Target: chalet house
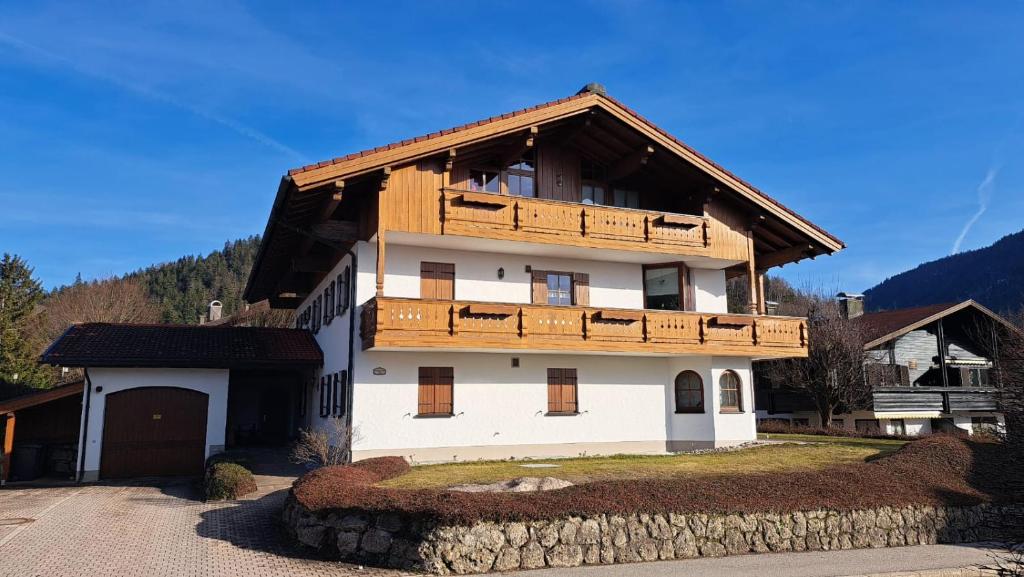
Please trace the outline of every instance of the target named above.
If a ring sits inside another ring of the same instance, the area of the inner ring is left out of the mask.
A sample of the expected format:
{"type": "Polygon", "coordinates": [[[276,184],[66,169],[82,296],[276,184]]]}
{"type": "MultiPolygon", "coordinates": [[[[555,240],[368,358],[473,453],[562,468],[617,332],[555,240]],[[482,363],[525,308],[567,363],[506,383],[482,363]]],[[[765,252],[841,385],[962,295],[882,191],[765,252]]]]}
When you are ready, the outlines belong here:
{"type": "MultiPolygon", "coordinates": [[[[835,415],[832,426],[856,431],[914,435],[941,432],[1001,431],[1005,425],[1004,418],[997,410],[1000,376],[993,352],[998,327],[1014,328],[1004,319],[972,300],[954,304],[943,304],[863,314],[863,296],[839,293],[846,314],[860,324],[868,356],[864,377],[871,390],[869,406],[835,415]]],[[[802,395],[759,378],[757,382],[757,418],[787,421],[800,425],[820,426],[820,419],[811,401],[802,395]]]]}
{"type": "MultiPolygon", "coordinates": [[[[234,412],[245,406],[274,407],[283,437],[305,428],[352,431],[340,439],[355,459],[397,454],[418,462],[621,453],[657,453],[741,443],[755,438],[751,360],[807,355],[806,319],[766,315],[762,280],[767,269],[844,249],[843,243],[607,95],[600,85],[589,85],[574,96],[292,170],[282,178],[244,298],[295,311],[288,353],[279,350],[276,366],[233,365],[228,349],[211,362],[218,375],[200,375],[186,353],[173,368],[156,360],[137,370],[128,359],[106,359],[108,369],[90,369],[94,407],[115,382],[119,394],[136,387],[191,388],[201,378],[209,398],[204,454],[246,441],[234,412]],[[750,287],[746,314],[727,314],[726,279],[743,276],[750,287]],[[322,358],[294,353],[315,348],[322,358]],[[156,371],[149,379],[132,371],[156,371]]],[[[123,461],[114,449],[97,448],[103,413],[91,408],[85,470],[104,477],[104,460],[123,461]]],[[[173,412],[140,394],[141,422],[165,421],[173,412]]],[[[224,331],[257,331],[256,327],[194,327],[202,335],[224,331]]]]}

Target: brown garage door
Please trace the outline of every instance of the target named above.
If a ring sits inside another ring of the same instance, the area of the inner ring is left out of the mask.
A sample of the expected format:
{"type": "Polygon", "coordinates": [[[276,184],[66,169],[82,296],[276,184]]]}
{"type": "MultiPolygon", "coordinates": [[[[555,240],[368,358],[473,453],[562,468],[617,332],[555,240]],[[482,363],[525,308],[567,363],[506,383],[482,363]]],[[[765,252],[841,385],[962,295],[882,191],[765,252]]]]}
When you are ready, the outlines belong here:
{"type": "Polygon", "coordinates": [[[192,390],[168,387],[150,387],[131,389],[110,394],[106,398],[100,473],[101,478],[117,478],[147,476],[196,475],[202,473],[204,465],[208,403],[208,395],[192,390]]]}

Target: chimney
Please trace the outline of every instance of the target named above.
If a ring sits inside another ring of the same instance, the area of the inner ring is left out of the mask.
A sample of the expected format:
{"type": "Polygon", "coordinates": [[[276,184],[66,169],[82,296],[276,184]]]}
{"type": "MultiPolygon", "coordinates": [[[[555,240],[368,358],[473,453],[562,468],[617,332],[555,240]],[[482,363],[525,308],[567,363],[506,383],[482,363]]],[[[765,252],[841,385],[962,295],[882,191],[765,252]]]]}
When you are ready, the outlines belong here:
{"type": "Polygon", "coordinates": [[[221,319],[222,313],[222,304],[219,300],[214,300],[209,303],[208,308],[208,312],[207,319],[209,322],[218,321],[221,319]]]}
{"type": "Polygon", "coordinates": [[[598,94],[604,96],[608,96],[605,87],[599,83],[593,82],[587,84],[577,92],[577,94],[590,93],[598,94]]]}
{"type": "Polygon", "coordinates": [[[852,319],[863,315],[864,311],[864,294],[841,292],[836,296],[839,301],[843,317],[847,319],[852,319]]]}

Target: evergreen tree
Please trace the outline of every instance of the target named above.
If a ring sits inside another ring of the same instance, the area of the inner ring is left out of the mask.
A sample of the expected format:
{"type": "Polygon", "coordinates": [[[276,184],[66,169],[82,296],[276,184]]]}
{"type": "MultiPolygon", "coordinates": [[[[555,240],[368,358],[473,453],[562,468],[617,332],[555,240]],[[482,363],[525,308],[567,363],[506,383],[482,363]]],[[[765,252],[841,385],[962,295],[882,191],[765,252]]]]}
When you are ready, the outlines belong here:
{"type": "Polygon", "coordinates": [[[33,337],[38,333],[39,318],[37,308],[44,295],[41,283],[32,277],[33,271],[24,260],[17,256],[5,253],[0,261],[0,381],[15,384],[24,384],[35,387],[44,387],[50,384],[51,371],[37,363],[39,341],[33,337]]]}

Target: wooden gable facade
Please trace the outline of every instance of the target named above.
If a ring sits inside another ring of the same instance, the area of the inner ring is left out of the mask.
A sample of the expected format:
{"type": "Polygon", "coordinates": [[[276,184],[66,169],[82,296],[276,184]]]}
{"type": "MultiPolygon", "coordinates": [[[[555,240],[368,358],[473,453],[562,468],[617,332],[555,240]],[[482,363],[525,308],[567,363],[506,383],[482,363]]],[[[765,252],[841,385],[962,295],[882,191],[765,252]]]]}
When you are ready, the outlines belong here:
{"type": "Polygon", "coordinates": [[[246,292],[247,301],[269,298],[274,307],[295,307],[352,244],[360,239],[378,241],[378,283],[381,287],[387,232],[464,236],[726,260],[729,275],[748,274],[753,295],[759,294],[758,280],[768,268],[842,249],[843,243],[734,176],[597,89],[589,87],[573,97],[291,171],[283,178],[246,292]]]}

